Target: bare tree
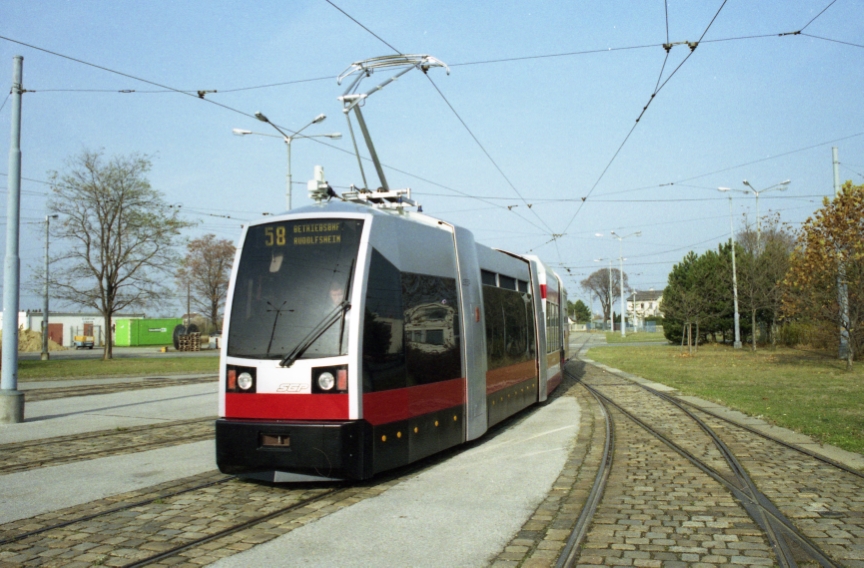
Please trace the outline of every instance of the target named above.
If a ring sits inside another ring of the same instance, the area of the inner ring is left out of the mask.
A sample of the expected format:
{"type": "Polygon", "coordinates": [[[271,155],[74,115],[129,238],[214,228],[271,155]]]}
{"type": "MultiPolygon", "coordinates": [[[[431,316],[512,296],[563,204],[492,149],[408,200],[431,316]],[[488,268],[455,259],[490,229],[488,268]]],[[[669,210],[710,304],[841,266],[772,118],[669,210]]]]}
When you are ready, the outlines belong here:
{"type": "Polygon", "coordinates": [[[51,172],[51,195],[48,206],[50,212],[59,215],[60,221],[51,225],[53,238],[66,243],[52,260],[50,284],[53,296],[63,301],[93,308],[104,317],[105,343],[103,359],[112,359],[112,317],[125,308],[142,308],[166,296],[169,290],[163,285],[165,272],[172,271],[178,259],[171,246],[181,230],[190,224],[179,219],[177,211],[168,207],[159,193],[151,188],[145,176],[152,166],[148,158],[139,155],[119,156],[106,160],[101,152],[86,151],[68,160],[66,172],[51,172]]]}
{"type": "MultiPolygon", "coordinates": [[[[612,282],[610,290],[610,269],[604,268],[596,271],[580,282],[582,289],[597,296],[600,300],[605,319],[612,320],[612,305],[616,298],[620,298],[622,294],[620,282],[621,282],[621,272],[617,269],[611,269],[611,276],[612,282]]],[[[624,273],[624,293],[628,294],[631,290],[628,283],[628,278],[626,273],[624,273]]]]}
{"type": "Polygon", "coordinates": [[[208,317],[213,326],[220,328],[220,311],[225,301],[235,249],[233,243],[226,239],[218,239],[212,233],[188,242],[186,256],[182,261],[176,276],[177,283],[183,292],[190,291],[192,305],[208,317]]]}
{"type": "MultiPolygon", "coordinates": [[[[781,309],[783,288],[782,284],[789,267],[790,256],[795,244],[795,238],[781,223],[778,215],[763,218],[763,227],[761,233],[751,225],[745,223],[745,228],[735,236],[742,252],[739,264],[739,292],[751,318],[751,340],[752,350],[756,351],[757,337],[757,316],[760,312],[770,318],[770,333],[772,344],[776,342],[776,325],[781,309]]],[[[766,318],[762,322],[769,323],[766,318]]]]}

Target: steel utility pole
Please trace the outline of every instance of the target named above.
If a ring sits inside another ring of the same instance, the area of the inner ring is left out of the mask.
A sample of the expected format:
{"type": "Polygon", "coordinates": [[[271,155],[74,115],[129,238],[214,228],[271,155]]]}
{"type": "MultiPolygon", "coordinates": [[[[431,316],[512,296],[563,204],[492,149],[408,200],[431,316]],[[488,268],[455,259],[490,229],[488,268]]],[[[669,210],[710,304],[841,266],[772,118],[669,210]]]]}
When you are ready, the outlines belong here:
{"type": "MultiPolygon", "coordinates": [[[[838,266],[838,300],[840,312],[840,318],[841,322],[840,329],[839,359],[843,360],[847,359],[849,348],[849,330],[848,293],[846,281],[845,268],[842,264],[838,266]]],[[[835,197],[839,196],[841,189],[838,152],[837,147],[832,147],[833,165],[833,173],[835,197]]]]}
{"type": "Polygon", "coordinates": [[[50,219],[57,219],[59,215],[55,214],[46,216],[45,221],[46,225],[45,230],[45,275],[43,307],[42,330],[42,347],[41,360],[49,360],[50,356],[48,347],[49,347],[48,327],[49,321],[49,239],[50,219]]]}
{"type": "Polygon", "coordinates": [[[18,423],[24,421],[24,393],[17,390],[18,358],[18,320],[20,269],[19,246],[21,161],[20,137],[22,92],[23,56],[17,55],[13,57],[13,77],[11,93],[11,128],[8,175],[7,222],[6,253],[4,267],[2,366],[0,373],[0,423],[18,423]]]}

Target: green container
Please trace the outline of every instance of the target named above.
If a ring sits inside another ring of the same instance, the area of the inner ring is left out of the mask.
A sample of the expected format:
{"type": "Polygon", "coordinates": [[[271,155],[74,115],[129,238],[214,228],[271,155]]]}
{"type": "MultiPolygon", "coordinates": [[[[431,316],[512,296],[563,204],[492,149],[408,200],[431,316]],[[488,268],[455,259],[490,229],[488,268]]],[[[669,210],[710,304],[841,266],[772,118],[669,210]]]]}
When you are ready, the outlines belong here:
{"type": "Polygon", "coordinates": [[[176,326],[182,324],[182,318],[164,318],[160,319],[117,319],[115,325],[115,346],[154,346],[171,345],[173,341],[173,331],[176,326]]]}

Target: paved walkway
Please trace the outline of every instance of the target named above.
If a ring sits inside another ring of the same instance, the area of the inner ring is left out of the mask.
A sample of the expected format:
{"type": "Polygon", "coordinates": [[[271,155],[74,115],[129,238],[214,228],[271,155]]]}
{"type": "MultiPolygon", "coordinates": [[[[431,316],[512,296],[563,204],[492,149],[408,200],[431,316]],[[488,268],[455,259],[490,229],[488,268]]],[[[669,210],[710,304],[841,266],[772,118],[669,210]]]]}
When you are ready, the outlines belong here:
{"type": "Polygon", "coordinates": [[[578,430],[580,409],[573,397],[561,397],[500,434],[417,476],[400,483],[382,494],[341,510],[269,542],[215,563],[218,568],[257,566],[352,567],[428,567],[484,566],[490,563],[528,519],[550,491],[563,467],[578,430]]]}

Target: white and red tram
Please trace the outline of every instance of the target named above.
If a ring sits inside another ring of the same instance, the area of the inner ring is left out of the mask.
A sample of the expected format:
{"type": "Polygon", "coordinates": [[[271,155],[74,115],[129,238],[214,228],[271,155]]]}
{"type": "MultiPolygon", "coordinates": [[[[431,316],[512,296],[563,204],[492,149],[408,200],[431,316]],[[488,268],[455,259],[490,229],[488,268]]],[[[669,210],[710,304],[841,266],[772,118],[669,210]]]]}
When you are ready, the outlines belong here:
{"type": "Polygon", "coordinates": [[[534,403],[544,401],[561,380],[561,367],[568,358],[566,295],[561,279],[536,257],[498,251],[476,243],[470,231],[405,208],[335,201],[322,203],[248,225],[241,238],[229,288],[220,371],[219,419],[216,424],[216,454],[220,471],[272,481],[304,481],[320,479],[364,479],[483,435],[488,428],[534,403]]]}

